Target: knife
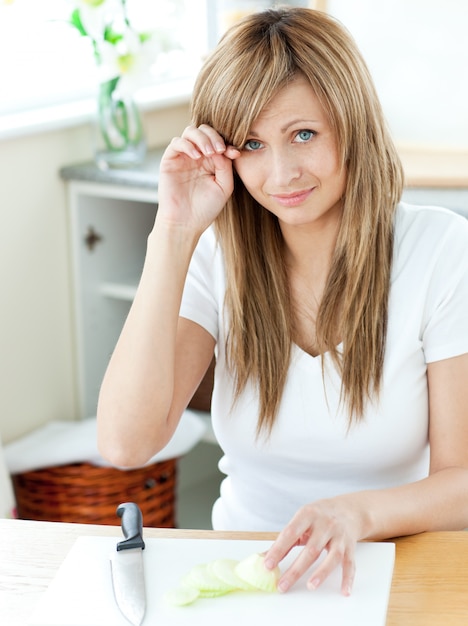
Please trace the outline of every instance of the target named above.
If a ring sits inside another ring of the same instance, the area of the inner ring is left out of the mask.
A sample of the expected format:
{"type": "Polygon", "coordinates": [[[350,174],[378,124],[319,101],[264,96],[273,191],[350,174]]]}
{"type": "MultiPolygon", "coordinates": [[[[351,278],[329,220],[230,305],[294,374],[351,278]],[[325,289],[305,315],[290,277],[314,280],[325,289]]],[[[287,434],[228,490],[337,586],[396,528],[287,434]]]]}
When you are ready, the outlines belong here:
{"type": "Polygon", "coordinates": [[[122,531],[125,539],[117,543],[116,551],[111,554],[111,567],[113,588],[116,602],[121,612],[132,626],[141,626],[146,610],[146,598],[142,550],[146,547],[143,538],[143,524],[141,511],[136,503],[128,502],[119,505],[116,512],[121,519],[122,531]]]}

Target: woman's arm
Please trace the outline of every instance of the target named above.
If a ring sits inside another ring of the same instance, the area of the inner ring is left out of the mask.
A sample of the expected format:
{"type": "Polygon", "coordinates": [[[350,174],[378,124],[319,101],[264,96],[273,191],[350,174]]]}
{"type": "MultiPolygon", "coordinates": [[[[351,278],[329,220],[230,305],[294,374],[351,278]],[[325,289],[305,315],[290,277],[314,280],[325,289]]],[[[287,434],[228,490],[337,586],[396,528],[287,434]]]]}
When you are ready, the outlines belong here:
{"type": "MultiPolygon", "coordinates": [[[[429,434],[431,454],[430,475],[423,480],[389,489],[359,492],[312,503],[300,509],[288,525],[284,528],[266,556],[266,567],[274,568],[295,545],[304,545],[304,549],[279,581],[280,589],[285,591],[294,584],[315,561],[324,549],[329,553],[307,583],[311,589],[318,587],[336,566],[342,566],[342,592],[346,595],[351,592],[354,575],[354,553],[356,541],[367,539],[382,539],[428,531],[462,529],[468,527],[468,353],[461,356],[429,364],[428,375],[430,418],[429,434]]],[[[397,440],[388,445],[399,446],[397,440]]]]}
{"type": "Polygon", "coordinates": [[[161,162],[158,192],[159,205],[154,227],[149,237],[144,267],[135,298],[107,369],[101,388],[98,405],[98,445],[103,456],[117,466],[135,466],[143,464],[169,441],[191,396],[213,357],[214,339],[198,325],[179,318],[179,310],[188,267],[199,238],[223,208],[233,189],[232,159],[238,156],[238,151],[225,145],[221,137],[210,127],[190,127],[186,129],[181,137],[172,141],[161,162]]]}
{"type": "Polygon", "coordinates": [[[167,444],[176,428],[181,415],[196,388],[196,380],[206,371],[213,355],[214,341],[207,331],[187,320],[179,320],[179,311],[184,282],[195,243],[168,228],[161,228],[157,223],[149,239],[145,265],[134,301],[106,371],[100,392],[97,412],[99,449],[105,458],[119,467],[140,466],[167,444]]]}

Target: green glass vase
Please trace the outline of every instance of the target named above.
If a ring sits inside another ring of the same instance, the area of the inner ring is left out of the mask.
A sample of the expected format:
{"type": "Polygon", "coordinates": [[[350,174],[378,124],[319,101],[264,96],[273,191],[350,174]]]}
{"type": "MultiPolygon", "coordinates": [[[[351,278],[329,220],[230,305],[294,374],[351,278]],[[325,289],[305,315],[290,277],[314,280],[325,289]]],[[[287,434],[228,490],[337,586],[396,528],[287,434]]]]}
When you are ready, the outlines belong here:
{"type": "Polygon", "coordinates": [[[141,117],[139,110],[132,95],[119,93],[117,88],[119,77],[100,83],[99,89],[97,107],[95,159],[100,167],[130,167],[143,163],[146,153],[146,145],[141,117]]]}

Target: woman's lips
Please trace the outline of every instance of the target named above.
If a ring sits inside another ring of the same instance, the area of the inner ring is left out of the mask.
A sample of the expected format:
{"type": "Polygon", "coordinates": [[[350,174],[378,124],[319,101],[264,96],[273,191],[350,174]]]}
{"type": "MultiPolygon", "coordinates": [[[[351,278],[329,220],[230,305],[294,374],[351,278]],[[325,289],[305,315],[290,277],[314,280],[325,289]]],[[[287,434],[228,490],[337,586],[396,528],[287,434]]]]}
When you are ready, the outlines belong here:
{"type": "Polygon", "coordinates": [[[271,194],[271,197],[276,201],[283,206],[290,207],[298,206],[308,199],[308,198],[314,190],[314,187],[309,189],[291,193],[285,194],[271,194]]]}

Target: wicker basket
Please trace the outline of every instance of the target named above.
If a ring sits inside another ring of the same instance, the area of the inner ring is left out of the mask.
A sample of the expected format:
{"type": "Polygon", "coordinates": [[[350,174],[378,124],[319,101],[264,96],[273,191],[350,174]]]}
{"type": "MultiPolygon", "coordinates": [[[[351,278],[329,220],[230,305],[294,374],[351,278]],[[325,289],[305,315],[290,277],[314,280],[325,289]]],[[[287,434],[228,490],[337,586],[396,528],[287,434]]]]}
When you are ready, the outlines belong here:
{"type": "Polygon", "coordinates": [[[175,492],[177,473],[177,459],[172,459],[141,468],[125,471],[112,468],[95,466],[88,463],[78,463],[26,472],[12,476],[17,506],[17,511],[19,519],[117,525],[122,523],[116,514],[116,508],[121,502],[132,501],[138,504],[142,512],[144,526],[175,528],[175,492]]]}

